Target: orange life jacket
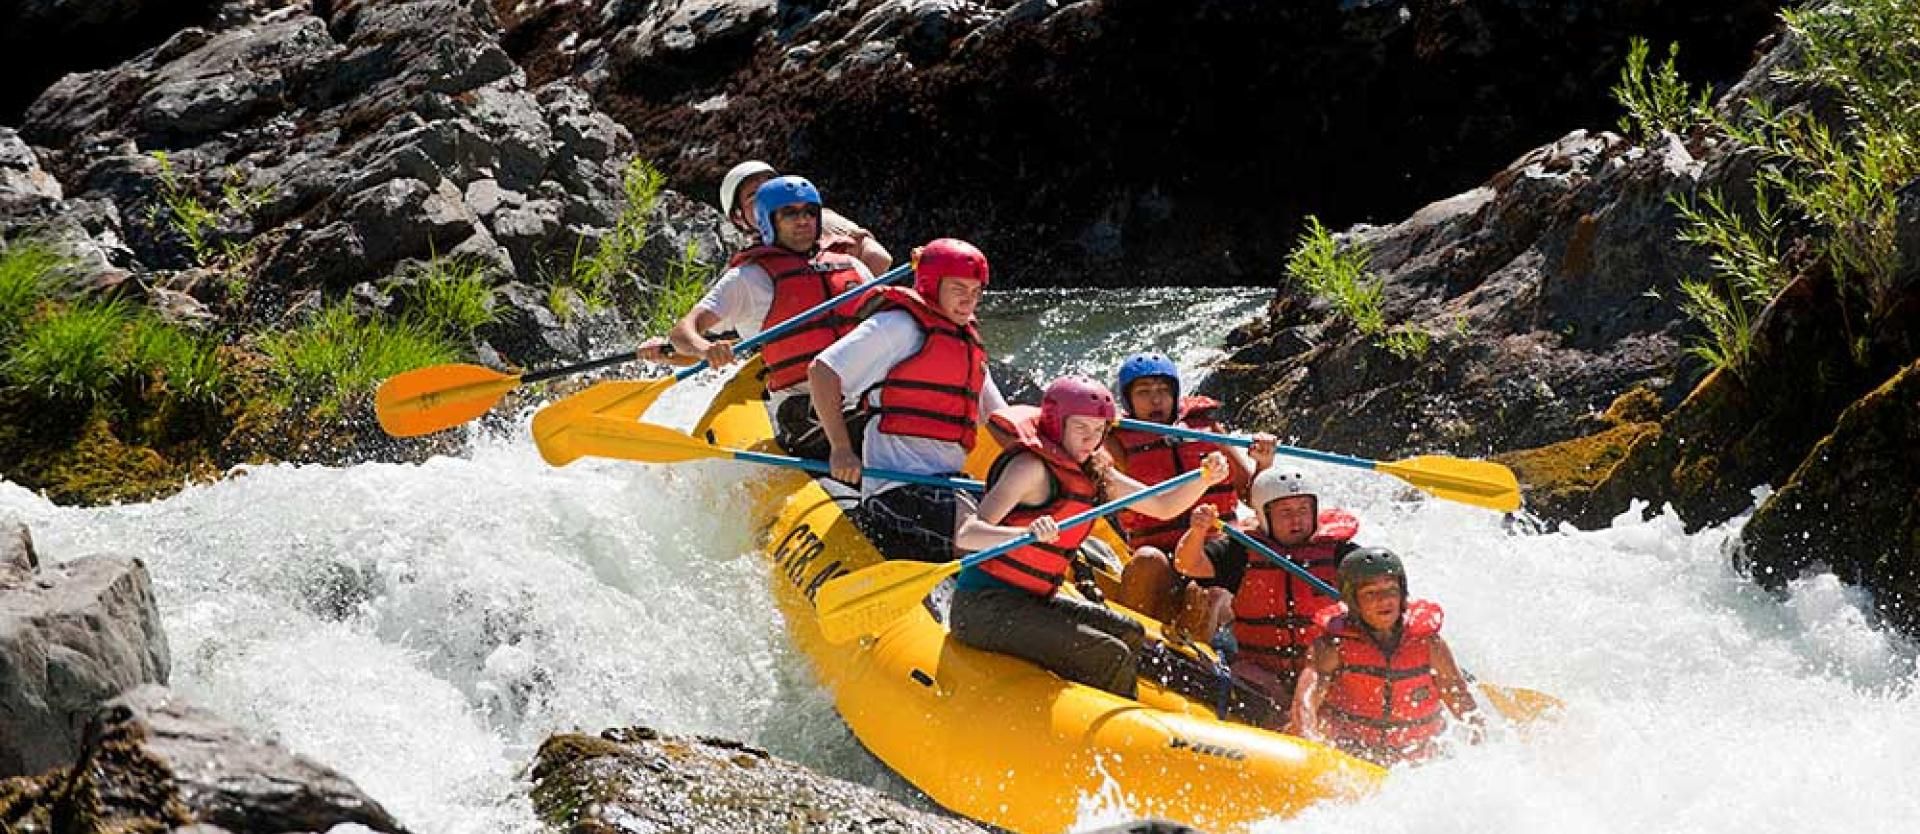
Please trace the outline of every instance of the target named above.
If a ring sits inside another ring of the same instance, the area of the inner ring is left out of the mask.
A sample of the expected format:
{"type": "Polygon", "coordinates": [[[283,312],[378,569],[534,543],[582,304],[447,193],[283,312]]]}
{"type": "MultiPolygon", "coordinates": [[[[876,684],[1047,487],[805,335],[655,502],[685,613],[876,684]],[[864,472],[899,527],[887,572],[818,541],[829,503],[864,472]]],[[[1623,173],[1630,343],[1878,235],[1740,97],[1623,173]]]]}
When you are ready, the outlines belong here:
{"type": "Polygon", "coordinates": [[[885,286],[877,291],[875,306],[882,310],[897,309],[911,314],[925,338],[919,351],[893,367],[882,381],[876,384],[877,402],[868,397],[868,409],[879,417],[879,432],[953,442],[970,451],[976,443],[980,419],[980,399],[987,372],[987,355],[974,322],[958,325],[911,290],[885,286]]]}
{"type": "MultiPolygon", "coordinates": [[[[1097,504],[1097,484],[1063,450],[1038,435],[1039,408],[1032,406],[1010,406],[991,417],[997,426],[1019,439],[1019,444],[1002,452],[989,470],[987,481],[989,491],[1012,459],[1029,453],[1044,463],[1050,476],[1050,498],[1039,506],[1017,506],[1006,515],[1001,525],[1023,527],[1042,516],[1052,516],[1058,521],[1091,508],[1097,504]]],[[[1089,536],[1092,524],[1061,531],[1054,543],[1031,543],[978,565],[987,575],[1040,596],[1051,596],[1064,581],[1080,544],[1089,536]]]]}
{"type": "MultiPolygon", "coordinates": [[[[780,246],[760,245],[738,252],[729,262],[729,268],[753,262],[766,272],[772,282],[773,297],[761,326],[764,332],[860,283],[862,277],[855,267],[855,259],[842,252],[850,242],[837,236],[823,237],[816,255],[812,259],[780,246]]],[[[861,298],[856,297],[764,344],[761,350],[765,362],[767,391],[780,391],[806,382],[808,365],[817,354],[857,326],[861,298]]]]}
{"type": "Polygon", "coordinates": [[[1439,688],[1431,665],[1431,642],[1439,634],[1444,617],[1439,605],[1425,600],[1409,600],[1403,613],[1400,638],[1391,652],[1386,651],[1343,605],[1329,606],[1318,619],[1339,652],[1341,665],[1334,675],[1320,713],[1329,738],[1344,749],[1383,764],[1430,756],[1434,739],[1445,727],[1439,688]]]}
{"type": "MultiPolygon", "coordinates": [[[[1211,441],[1188,440],[1141,430],[1116,428],[1113,433],[1125,452],[1124,471],[1140,483],[1150,486],[1199,468],[1201,460],[1209,453],[1223,449],[1211,441]]],[[[1170,519],[1161,519],[1129,510],[1119,512],[1121,526],[1131,547],[1154,546],[1170,554],[1189,525],[1189,512],[1170,519]]],[[[1173,425],[1204,431],[1216,431],[1218,427],[1212,414],[1220,404],[1208,396],[1183,397],[1173,425]]],[[[1217,507],[1222,518],[1233,518],[1237,504],[1236,489],[1230,480],[1209,487],[1199,501],[1217,507]]]]}
{"type": "MultiPolygon", "coordinates": [[[[1307,651],[1317,633],[1314,616],[1324,608],[1338,603],[1290,572],[1248,548],[1248,561],[1242,582],[1233,599],[1233,631],[1240,650],[1249,662],[1280,672],[1297,674],[1306,664],[1307,651]]],[[[1335,584],[1339,548],[1357,533],[1358,520],[1346,510],[1334,508],[1320,511],[1316,532],[1307,544],[1291,547],[1277,544],[1263,533],[1253,532],[1253,536],[1274,551],[1330,584],[1335,584]]]]}

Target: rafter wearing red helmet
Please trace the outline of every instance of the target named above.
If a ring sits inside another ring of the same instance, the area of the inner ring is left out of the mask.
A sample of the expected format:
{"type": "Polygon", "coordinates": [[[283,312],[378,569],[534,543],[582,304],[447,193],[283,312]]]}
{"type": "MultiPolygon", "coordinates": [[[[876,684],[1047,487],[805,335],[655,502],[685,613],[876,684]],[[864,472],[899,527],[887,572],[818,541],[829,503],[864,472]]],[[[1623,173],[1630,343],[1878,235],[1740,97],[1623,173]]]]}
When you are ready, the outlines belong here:
{"type": "MultiPolygon", "coordinates": [[[[1139,482],[1113,469],[1101,446],[1118,413],[1113,397],[1101,382],[1069,375],[1049,384],[1039,408],[1018,405],[996,413],[991,419],[1016,440],[992,465],[978,510],[962,522],[955,542],[964,550],[982,550],[1031,532],[1036,542],[962,571],[956,582],[949,623],[954,638],[970,646],[1027,659],[1067,679],[1131,698],[1136,694],[1137,655],[1144,634],[1139,622],[1098,604],[1057,593],[1079,556],[1090,526],[1060,531],[1057,520],[1147,488],[1139,482]]],[[[1217,452],[1202,461],[1203,476],[1168,492],[1138,502],[1133,508],[1162,519],[1187,512],[1209,487],[1226,479],[1229,466],[1217,452]]]]}
{"type": "Polygon", "coordinates": [[[987,356],[974,317],[990,275],[987,259],[975,246],[959,239],[941,238],[915,251],[913,289],[887,287],[877,290],[863,309],[864,321],[848,335],[819,354],[808,371],[813,403],[841,402],[861,408],[868,421],[857,436],[840,413],[828,408],[819,421],[831,449],[828,458],[835,478],[862,486],[863,502],[851,516],[887,558],[943,561],[953,557],[953,532],[962,513],[971,509],[972,499],[953,489],[859,477],[863,456],[867,466],[935,476],[959,475],[985,416],[1006,403],[987,371],[987,356]]]}

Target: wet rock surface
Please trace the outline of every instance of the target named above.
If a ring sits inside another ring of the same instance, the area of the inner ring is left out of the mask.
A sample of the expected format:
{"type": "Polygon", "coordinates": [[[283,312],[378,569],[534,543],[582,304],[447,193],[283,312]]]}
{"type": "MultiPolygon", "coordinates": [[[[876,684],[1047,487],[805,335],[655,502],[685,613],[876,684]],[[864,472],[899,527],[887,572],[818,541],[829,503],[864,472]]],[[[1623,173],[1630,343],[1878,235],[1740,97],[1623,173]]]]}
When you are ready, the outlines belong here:
{"type": "Polygon", "coordinates": [[[644,726],[603,731],[599,736],[569,734],[552,736],[542,745],[532,770],[535,811],[555,830],[577,832],[620,831],[699,831],[708,834],[758,834],[769,831],[845,832],[896,832],[900,834],[975,834],[986,830],[974,824],[910,808],[877,791],[818,774],[747,745],[718,738],[667,736],[644,726]]]}
{"type": "Polygon", "coordinates": [[[381,832],[405,831],[381,806],[333,770],[251,737],[219,718],[188,704],[163,687],[145,686],[104,706],[92,722],[78,765],[36,778],[0,781],[0,823],[20,832],[85,831],[260,832],[327,831],[344,824],[381,832]]]}
{"type": "Polygon", "coordinates": [[[40,565],[24,525],[0,525],[0,777],[28,775],[72,762],[80,749],[86,723],[102,703],[144,683],[166,683],[170,668],[170,656],[147,569],[139,559],[99,555],[40,565]]]}

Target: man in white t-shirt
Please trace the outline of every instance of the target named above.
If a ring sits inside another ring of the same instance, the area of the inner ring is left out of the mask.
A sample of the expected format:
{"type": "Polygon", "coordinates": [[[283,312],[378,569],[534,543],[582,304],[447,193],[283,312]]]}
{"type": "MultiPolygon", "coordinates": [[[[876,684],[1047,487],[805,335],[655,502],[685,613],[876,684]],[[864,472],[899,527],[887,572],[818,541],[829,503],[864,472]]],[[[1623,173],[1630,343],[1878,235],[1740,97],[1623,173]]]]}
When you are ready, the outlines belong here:
{"type": "MultiPolygon", "coordinates": [[[[669,336],[676,350],[705,358],[713,368],[733,363],[733,339],[706,339],[703,332],[730,328],[744,338],[758,335],[873,277],[859,260],[841,252],[843,240],[821,235],[821,197],[812,184],[803,178],[787,176],[770,179],[757,190],[755,201],[762,243],[734,256],[727,271],[676,325],[669,336]]],[[[776,431],[776,440],[792,455],[824,459],[830,449],[813,413],[806,384],[808,363],[822,350],[855,328],[860,298],[854,298],[762,345],[770,412],[776,431]]]]}
{"type": "MultiPolygon", "coordinates": [[[[879,310],[813,360],[808,374],[814,402],[848,401],[863,405],[868,416],[862,446],[857,448],[850,429],[837,413],[822,413],[820,423],[832,450],[828,458],[834,478],[854,484],[865,466],[936,476],[959,476],[985,417],[1007,404],[988,373],[986,353],[973,316],[988,280],[988,263],[978,249],[963,241],[942,238],[931,242],[914,254],[914,289],[882,288],[873,303],[879,310]]],[[[953,534],[960,519],[974,508],[972,498],[955,489],[864,478],[861,507],[852,516],[880,552],[889,558],[943,561],[953,557],[953,534]]]]}

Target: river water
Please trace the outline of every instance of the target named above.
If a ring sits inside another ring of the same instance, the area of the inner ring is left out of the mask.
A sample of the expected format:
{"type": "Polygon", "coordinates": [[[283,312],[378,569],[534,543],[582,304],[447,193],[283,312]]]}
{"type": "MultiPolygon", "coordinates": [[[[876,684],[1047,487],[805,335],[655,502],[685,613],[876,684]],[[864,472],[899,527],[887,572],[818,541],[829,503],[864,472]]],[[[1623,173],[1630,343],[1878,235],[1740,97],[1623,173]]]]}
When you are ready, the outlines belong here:
{"type": "MultiPolygon", "coordinates": [[[[173,651],[173,686],[233,720],[343,771],[417,832],[536,832],[523,778],[534,749],[550,732],[637,724],[740,738],[843,777],[909,796],[911,792],[857,747],[787,641],[747,528],[749,465],[718,461],[652,466],[600,460],[549,469],[526,437],[526,414],[512,434],[471,436],[468,455],[415,465],[267,466],[154,503],[91,509],[62,509],[0,481],[0,516],[29,522],[43,558],[59,561],[98,551],[139,555],[151,569],[173,651]]],[[[1920,711],[1913,644],[1870,625],[1863,596],[1819,572],[1797,580],[1784,600],[1757,590],[1731,569],[1725,548],[1741,521],[1688,535],[1672,512],[1630,513],[1602,531],[1515,532],[1488,512],[1422,500],[1385,476],[1303,463],[1329,501],[1351,508],[1363,521],[1361,541],[1393,547],[1408,558],[1413,593],[1446,606],[1448,637],[1461,661],[1487,680],[1549,691],[1571,704],[1562,719],[1525,735],[1506,730],[1446,761],[1396,775],[1381,794],[1359,805],[1319,808],[1271,830],[1301,832],[1908,832],[1920,826],[1920,711]]],[[[989,296],[986,327],[994,353],[1044,378],[1070,369],[1106,377],[1125,353],[1148,347],[1171,353],[1193,379],[1218,357],[1221,334],[1265,304],[1266,290],[1205,290],[1198,305],[1165,291],[1033,290],[989,296]]],[[[713,382],[678,385],[648,418],[684,426],[698,416],[713,382]]],[[[1098,796],[1086,801],[1086,825],[1115,821],[1098,796]]]]}

